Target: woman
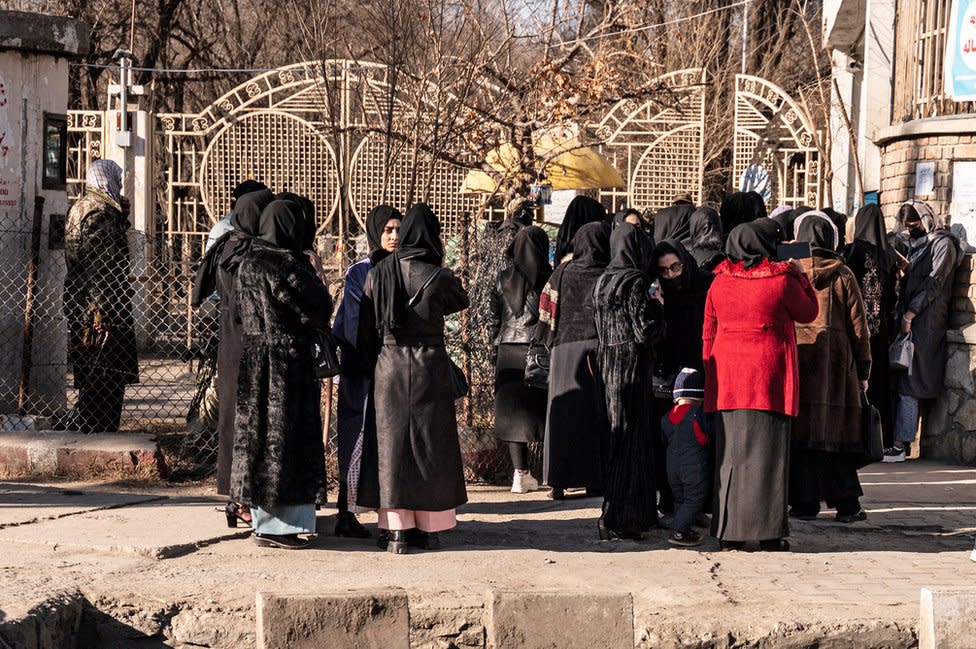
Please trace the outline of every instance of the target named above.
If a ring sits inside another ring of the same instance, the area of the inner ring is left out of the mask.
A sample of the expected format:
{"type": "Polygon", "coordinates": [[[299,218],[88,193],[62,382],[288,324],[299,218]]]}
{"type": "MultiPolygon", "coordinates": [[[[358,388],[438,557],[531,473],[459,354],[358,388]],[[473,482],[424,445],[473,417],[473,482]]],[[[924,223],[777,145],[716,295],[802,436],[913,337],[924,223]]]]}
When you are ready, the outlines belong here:
{"type": "Polygon", "coordinates": [[[573,243],[577,232],[586,224],[602,222],[606,217],[606,209],[595,199],[585,196],[577,196],[570,202],[563,220],[559,228],[556,239],[554,258],[556,267],[572,258],[574,251],[573,243]]]}
{"type": "Polygon", "coordinates": [[[690,218],[695,209],[690,194],[685,193],[676,196],[673,204],[658,211],[654,216],[653,239],[654,243],[666,240],[673,240],[678,241],[687,246],[691,246],[690,218]]]}
{"type": "Polygon", "coordinates": [[[648,233],[648,225],[644,219],[641,212],[633,208],[624,208],[617,211],[613,216],[613,220],[612,224],[614,228],[624,223],[629,223],[637,227],[646,234],[648,233]]]}
{"type": "Polygon", "coordinates": [[[819,313],[814,321],[796,326],[800,386],[799,415],[793,425],[791,450],[789,498],[792,516],[811,521],[819,514],[821,500],[836,509],[836,520],[846,524],[868,518],[858,502],[862,492],[857,473],[863,458],[861,390],[866,387],[872,364],[869,329],[861,293],[854,275],[835,251],[840,237],[836,224],[824,212],[810,211],[795,221],[795,240],[811,243],[812,257],[801,262],[810,279],[818,299],[819,313]]]}
{"type": "Polygon", "coordinates": [[[946,341],[949,308],[955,271],[963,259],[964,250],[960,241],[947,229],[939,224],[930,207],[926,203],[917,202],[904,206],[900,212],[909,242],[909,265],[901,282],[897,313],[901,333],[911,333],[915,348],[910,370],[898,375],[897,386],[898,398],[894,424],[894,446],[885,451],[884,462],[901,462],[906,459],[908,444],[914,441],[919,422],[919,400],[936,398],[943,392],[947,354],[946,341]]]}
{"type": "Polygon", "coordinates": [[[557,268],[544,289],[540,301],[540,322],[533,340],[545,344],[551,353],[543,470],[545,483],[552,487],[551,498],[562,499],[566,488],[586,487],[588,495],[602,495],[609,447],[609,426],[602,397],[597,384],[596,352],[598,343],[593,314],[593,288],[610,261],[609,228],[606,223],[591,223],[581,227],[572,241],[573,259],[557,268]]]}
{"type": "Polygon", "coordinates": [[[878,205],[866,205],[857,212],[854,221],[853,241],[846,252],[846,263],[857,279],[864,303],[871,343],[872,362],[867,394],[870,402],[877,407],[880,413],[886,449],[893,445],[893,409],[888,359],[888,349],[893,337],[892,327],[897,298],[896,290],[898,275],[897,255],[890,246],[881,210],[878,205]]]}
{"type": "Polygon", "coordinates": [[[724,197],[719,210],[722,232],[730,234],[733,228],[741,224],[749,223],[767,216],[765,204],[761,196],[754,191],[747,192],[736,192],[724,197]]]}
{"type": "Polygon", "coordinates": [[[819,312],[816,294],[797,264],[773,261],[780,238],[778,225],[769,218],[739,225],[730,232],[726,250],[729,258],[716,267],[714,280],[707,295],[703,336],[703,356],[706,376],[705,411],[716,413],[716,500],[713,508],[712,531],[724,549],[741,548],[746,541],[758,539],[763,550],[788,550],[787,489],[791,420],[798,412],[798,378],[794,322],[812,322],[819,312]]]}
{"type": "Polygon", "coordinates": [[[368,361],[358,344],[358,330],[362,295],[368,271],[396,249],[402,214],[390,206],[381,205],[372,209],[367,215],[365,228],[369,253],[367,257],[349,267],[345,276],[342,301],[335,317],[332,332],[340,343],[342,372],[338,387],[337,420],[337,444],[339,471],[338,511],[335,529],[336,536],[367,538],[370,534],[359,522],[350,509],[357,494],[359,463],[352,460],[357,448],[361,457],[364,417],[369,385],[368,377],[369,373],[368,361]]]}
{"type": "Polygon", "coordinates": [[[231,478],[231,495],[235,501],[249,505],[256,544],[289,549],[303,548],[308,543],[298,535],[315,532],[315,504],[325,499],[325,472],[319,385],[315,375],[311,351],[316,331],[327,327],[332,308],[330,295],[304,256],[302,215],[293,201],[275,200],[261,212],[259,235],[238,267],[235,286],[235,298],[244,351],[241,358],[236,416],[237,428],[231,478]]]}
{"type": "Polygon", "coordinates": [[[710,207],[704,206],[696,209],[690,216],[691,247],[689,251],[694,258],[699,268],[704,271],[711,272],[725,257],[723,246],[723,236],[721,220],[718,213],[710,207]]]}
{"type": "MultiPolygon", "coordinates": [[[[673,406],[670,390],[679,371],[687,367],[702,370],[702,335],[706,297],[713,278],[711,273],[701,271],[693,258],[680,242],[666,240],[657,244],[652,255],[650,268],[659,279],[663,304],[663,317],[666,324],[664,338],[655,345],[656,363],[654,370],[655,394],[653,423],[656,430],[659,421],[673,406]]],[[[673,513],[673,502],[665,460],[666,455],[661,436],[656,433],[653,437],[655,452],[655,481],[661,496],[659,506],[664,515],[673,513]]]]}
{"type": "MultiPolygon", "coordinates": [[[[208,250],[195,281],[193,299],[194,304],[201,302],[216,290],[220,296],[217,371],[218,433],[217,488],[218,494],[229,494],[234,443],[238,376],[243,348],[241,326],[236,318],[235,281],[241,260],[249,253],[259,230],[262,211],[275,199],[269,189],[264,188],[241,196],[236,200],[230,222],[232,230],[220,239],[208,250]]],[[[251,518],[241,503],[227,502],[225,511],[229,525],[235,525],[238,520],[250,524],[251,518]]]]}
{"type": "Polygon", "coordinates": [[[457,429],[453,389],[449,377],[453,369],[444,344],[444,317],[469,307],[468,297],[454,273],[441,267],[444,255],[438,220],[428,205],[418,204],[409,209],[401,225],[398,250],[378,263],[368,274],[361,305],[359,335],[362,342],[370,339],[376,357],[371,396],[373,407],[367,413],[367,424],[358,504],[379,509],[379,528],[386,531],[386,549],[397,554],[406,552],[407,545],[429,549],[439,547],[439,533],[456,526],[456,507],[467,501],[457,429]]]}
{"type": "Polygon", "coordinates": [[[649,295],[651,279],[646,272],[650,262],[651,244],[647,236],[631,224],[622,224],[616,228],[610,238],[612,260],[596,284],[593,294],[593,312],[599,343],[597,358],[610,426],[611,442],[604,501],[598,529],[601,540],[616,538],[640,539],[657,521],[657,512],[653,469],[654,461],[651,421],[653,407],[646,390],[653,368],[653,344],[662,333],[660,304],[649,295]]]}
{"type": "Polygon", "coordinates": [[[132,306],[133,294],[130,278],[130,259],[127,235],[129,225],[126,204],[121,195],[121,168],[111,160],[97,160],[88,168],[83,196],[73,205],[67,219],[65,257],[67,270],[64,287],[64,309],[68,330],[68,360],[72,367],[75,386],[78,391],[76,408],[79,428],[84,433],[115,432],[119,429],[126,385],[139,382],[139,372],[132,306]]]}
{"type": "Polygon", "coordinates": [[[546,395],[544,391],[526,385],[524,380],[526,357],[535,327],[539,319],[539,296],[552,272],[548,259],[549,237],[542,229],[534,226],[527,226],[520,230],[506,253],[508,261],[507,267],[498,273],[490,301],[491,311],[490,336],[496,351],[495,398],[495,435],[499,440],[507,443],[514,469],[511,493],[525,493],[538,489],[538,483],[528,469],[528,443],[542,441],[545,428],[546,395]]]}

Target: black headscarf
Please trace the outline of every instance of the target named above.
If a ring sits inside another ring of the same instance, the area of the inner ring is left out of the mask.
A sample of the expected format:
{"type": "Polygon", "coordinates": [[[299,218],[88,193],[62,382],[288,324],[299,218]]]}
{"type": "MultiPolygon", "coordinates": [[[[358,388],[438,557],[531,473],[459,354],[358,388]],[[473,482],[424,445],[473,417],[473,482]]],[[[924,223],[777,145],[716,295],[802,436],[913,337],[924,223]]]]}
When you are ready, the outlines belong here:
{"type": "Polygon", "coordinates": [[[601,290],[607,293],[610,301],[618,301],[624,288],[633,281],[639,278],[650,279],[648,274],[652,253],[651,241],[641,230],[632,224],[624,223],[614,229],[610,237],[611,260],[607,267],[601,282],[601,290]]]}
{"type": "Polygon", "coordinates": [[[720,208],[720,215],[723,232],[729,233],[740,224],[748,223],[767,216],[765,204],[761,196],[752,190],[748,192],[736,192],[724,198],[720,208]]]}
{"type": "Polygon", "coordinates": [[[236,186],[232,191],[231,195],[236,205],[236,200],[246,194],[264,189],[268,189],[266,185],[258,181],[251,179],[247,179],[236,186]]]}
{"type": "Polygon", "coordinates": [[[217,274],[218,266],[231,274],[235,271],[241,260],[250,249],[254,238],[258,235],[261,212],[275,197],[267,188],[245,194],[237,199],[230,223],[233,229],[218,239],[205,255],[195,277],[191,295],[191,305],[196,307],[216,291],[217,274]]]}
{"type": "Polygon", "coordinates": [[[611,259],[610,236],[610,228],[606,223],[599,222],[595,223],[589,223],[580,228],[574,237],[572,243],[574,254],[572,262],[574,266],[586,268],[605,268],[611,259]]]}
{"type": "Polygon", "coordinates": [[[784,213],[774,219],[780,224],[785,242],[795,240],[795,222],[803,215],[813,210],[810,206],[801,205],[790,211],[784,213]]]}
{"type": "Polygon", "coordinates": [[[691,215],[689,221],[691,239],[693,248],[698,249],[722,251],[722,225],[718,212],[711,207],[703,206],[696,209],[691,215]]]}
{"type": "Polygon", "coordinates": [[[615,227],[623,223],[627,222],[627,218],[632,215],[637,217],[638,221],[637,227],[647,232],[648,229],[647,224],[641,212],[633,208],[624,208],[619,210],[613,215],[612,224],[615,227]]]}
{"type": "Polygon", "coordinates": [[[386,205],[379,205],[370,210],[366,219],[366,232],[369,251],[369,258],[374,266],[391,253],[382,247],[382,236],[385,228],[390,220],[403,221],[403,215],[393,207],[386,205]]]}
{"type": "Polygon", "coordinates": [[[726,245],[726,253],[732,261],[741,261],[747,269],[760,263],[763,259],[775,259],[777,250],[777,246],[782,240],[781,227],[771,219],[763,219],[737,225],[730,233],[726,245]]]}
{"type": "Polygon", "coordinates": [[[561,263],[562,258],[571,252],[576,253],[573,244],[576,233],[586,224],[602,221],[606,218],[606,210],[599,202],[592,198],[584,196],[577,196],[570,203],[557,234],[554,259],[557,266],[561,263]]]}
{"type": "Polygon", "coordinates": [[[861,208],[855,216],[854,231],[854,243],[860,241],[871,245],[877,268],[886,273],[894,268],[896,264],[896,259],[890,246],[883,216],[880,206],[876,204],[868,204],[861,208]]]}
{"type": "Polygon", "coordinates": [[[839,236],[837,228],[828,215],[821,211],[808,211],[794,223],[795,233],[795,240],[810,243],[812,247],[818,248],[832,252],[836,251],[839,236]]]}
{"type": "Polygon", "coordinates": [[[686,242],[691,240],[690,223],[690,216],[695,210],[693,204],[681,201],[660,210],[654,217],[654,241],[663,241],[668,239],[686,242]]]}
{"type": "Polygon", "coordinates": [[[846,244],[846,226],[848,218],[846,214],[841,213],[831,208],[823,208],[821,211],[830,219],[837,228],[838,240],[836,250],[841,250],[846,244]]]}
{"type": "Polygon", "coordinates": [[[303,250],[315,250],[315,236],[317,229],[315,221],[315,214],[314,205],[310,199],[304,196],[296,194],[292,192],[281,192],[275,196],[275,200],[287,200],[296,204],[300,211],[303,222],[303,239],[302,244],[303,250]]]}
{"type": "Polygon", "coordinates": [[[670,254],[676,255],[683,266],[682,274],[670,281],[662,277],[659,278],[666,304],[669,294],[674,291],[684,291],[692,287],[696,279],[701,274],[705,274],[699,269],[694,257],[680,242],[672,240],[666,240],[656,244],[650,259],[651,274],[657,274],[661,257],[670,254]]]}
{"type": "Polygon", "coordinates": [[[401,223],[399,245],[395,253],[388,255],[371,270],[376,326],[379,331],[395,331],[402,323],[408,299],[400,265],[400,260],[413,260],[426,262],[441,267],[444,254],[440,236],[440,222],[427,204],[419,203],[409,209],[401,223]]]}
{"type": "Polygon", "coordinates": [[[279,199],[270,203],[261,213],[259,231],[260,245],[265,245],[289,251],[298,256],[304,251],[305,235],[306,228],[303,213],[298,203],[292,200],[279,199]]]}
{"type": "Polygon", "coordinates": [[[500,279],[504,299],[516,317],[522,317],[526,295],[530,287],[540,293],[553,271],[548,260],[549,237],[540,227],[528,226],[520,229],[505,254],[511,261],[509,266],[501,272],[500,279]]]}

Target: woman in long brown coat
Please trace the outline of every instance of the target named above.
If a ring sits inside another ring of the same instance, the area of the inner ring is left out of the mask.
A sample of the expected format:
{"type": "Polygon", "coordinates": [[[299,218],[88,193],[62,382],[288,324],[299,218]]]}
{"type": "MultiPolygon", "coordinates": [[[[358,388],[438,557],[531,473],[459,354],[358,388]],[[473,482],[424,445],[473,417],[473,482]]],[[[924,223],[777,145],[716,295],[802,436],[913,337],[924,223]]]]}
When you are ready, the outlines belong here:
{"type": "Polygon", "coordinates": [[[861,432],[861,391],[866,389],[871,370],[871,344],[866,312],[856,277],[835,251],[839,230],[823,212],[811,211],[801,216],[795,223],[796,239],[811,243],[812,257],[802,262],[816,292],[819,305],[819,314],[813,322],[796,326],[800,382],[800,410],[793,428],[792,439],[789,498],[792,516],[809,520],[818,517],[821,500],[837,510],[836,520],[847,523],[867,519],[858,499],[863,494],[857,475],[857,468],[862,465],[863,447],[861,432]]]}

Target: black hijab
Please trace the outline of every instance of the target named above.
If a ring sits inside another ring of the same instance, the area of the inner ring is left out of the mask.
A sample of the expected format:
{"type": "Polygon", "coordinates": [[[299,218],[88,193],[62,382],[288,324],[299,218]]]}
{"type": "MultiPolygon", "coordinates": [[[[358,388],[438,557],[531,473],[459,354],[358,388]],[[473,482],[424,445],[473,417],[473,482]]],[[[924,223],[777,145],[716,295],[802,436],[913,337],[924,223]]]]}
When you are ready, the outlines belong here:
{"type": "Polygon", "coordinates": [[[654,216],[654,241],[663,241],[669,239],[679,241],[690,241],[691,237],[690,222],[690,216],[696,210],[690,202],[679,202],[662,209],[654,216]]]}
{"type": "Polygon", "coordinates": [[[533,225],[521,228],[505,253],[511,264],[500,273],[500,280],[504,299],[516,317],[523,316],[526,296],[530,287],[540,293],[553,271],[548,260],[549,236],[540,228],[533,225]]]}
{"type": "Polygon", "coordinates": [[[652,253],[651,241],[641,230],[632,224],[624,223],[614,229],[610,237],[611,260],[608,265],[601,281],[601,290],[608,295],[609,301],[614,302],[621,300],[623,289],[633,281],[640,278],[650,279],[648,274],[652,253]]]}
{"type": "Polygon", "coordinates": [[[743,262],[744,267],[749,268],[758,264],[764,259],[772,259],[776,257],[777,246],[782,240],[781,226],[771,219],[762,219],[737,225],[730,233],[726,245],[726,253],[731,260],[743,262]]]}
{"type": "Polygon", "coordinates": [[[785,241],[791,241],[795,239],[795,222],[806,213],[813,211],[812,207],[801,205],[788,212],[783,214],[776,220],[780,223],[783,235],[785,241]]]}
{"type": "Polygon", "coordinates": [[[809,211],[794,223],[796,241],[807,242],[813,247],[828,251],[835,252],[839,239],[839,234],[836,226],[827,214],[821,211],[809,211]]]}
{"type": "Polygon", "coordinates": [[[846,244],[846,226],[848,218],[846,214],[841,213],[831,208],[823,208],[821,211],[830,219],[837,228],[838,240],[836,250],[841,250],[846,244]]]}
{"type": "Polygon", "coordinates": [[[884,274],[894,270],[896,259],[890,246],[883,215],[880,206],[876,204],[868,204],[861,208],[855,216],[854,231],[854,243],[860,241],[872,246],[872,254],[875,259],[876,265],[884,274]]]}
{"type": "Polygon", "coordinates": [[[285,200],[290,201],[297,205],[300,211],[303,222],[303,240],[302,242],[303,250],[315,250],[315,236],[317,228],[315,221],[315,214],[314,205],[310,199],[304,196],[289,192],[281,192],[275,196],[275,200],[285,200]]]}
{"type": "Polygon", "coordinates": [[[554,263],[558,266],[565,255],[571,253],[575,255],[574,240],[576,233],[586,224],[603,221],[606,217],[606,210],[599,202],[592,198],[584,196],[577,196],[570,202],[562,223],[559,228],[557,235],[555,249],[554,263]]]}
{"type": "Polygon", "coordinates": [[[218,266],[229,273],[234,273],[241,260],[249,251],[254,238],[258,235],[261,211],[274,200],[274,196],[267,188],[245,194],[236,200],[233,214],[230,220],[233,229],[216,241],[204,257],[195,277],[191,295],[191,305],[196,307],[216,291],[218,266]]]}
{"type": "Polygon", "coordinates": [[[382,247],[382,236],[386,226],[390,220],[403,221],[403,215],[393,207],[386,205],[379,205],[370,210],[366,219],[366,232],[369,251],[369,258],[374,266],[391,253],[382,247]]]}
{"type": "Polygon", "coordinates": [[[619,225],[627,222],[626,218],[632,215],[637,216],[638,222],[637,227],[647,232],[648,229],[647,224],[641,212],[633,208],[625,208],[620,210],[619,210],[613,215],[612,224],[614,228],[619,225]]]}
{"type": "Polygon", "coordinates": [[[582,226],[572,240],[572,248],[574,252],[572,263],[574,267],[589,268],[605,268],[611,260],[610,229],[606,223],[600,222],[594,222],[582,226]]]}
{"type": "Polygon", "coordinates": [[[259,229],[259,245],[264,245],[288,251],[299,256],[305,249],[306,235],[306,228],[303,212],[298,203],[292,200],[279,199],[270,203],[261,213],[259,229]]]}
{"type": "Polygon", "coordinates": [[[698,249],[722,251],[722,224],[718,212],[711,207],[703,206],[696,209],[691,215],[689,221],[691,239],[693,248],[698,249]]]}
{"type": "Polygon", "coordinates": [[[236,206],[236,200],[245,195],[246,194],[264,189],[268,189],[266,185],[258,181],[251,179],[247,179],[236,186],[232,192],[231,196],[236,206]]]}
{"type": "Polygon", "coordinates": [[[396,252],[385,257],[370,271],[373,283],[373,295],[377,329],[381,332],[397,330],[402,324],[409,298],[407,295],[400,264],[400,260],[411,260],[427,262],[436,266],[441,266],[444,254],[440,236],[440,222],[427,204],[419,203],[410,208],[403,219],[399,233],[400,243],[396,252]]]}
{"type": "Polygon", "coordinates": [[[720,215],[722,231],[731,235],[731,231],[739,225],[751,222],[767,216],[765,204],[761,196],[752,190],[748,192],[736,192],[724,198],[720,208],[720,215]]]}
{"type": "Polygon", "coordinates": [[[652,274],[657,274],[661,258],[669,253],[677,256],[683,267],[682,274],[673,280],[669,280],[662,277],[659,278],[666,305],[668,301],[668,295],[676,291],[683,292],[693,287],[696,283],[698,276],[705,274],[699,268],[694,257],[684,246],[681,242],[673,240],[665,240],[655,245],[650,261],[650,267],[652,274]]]}

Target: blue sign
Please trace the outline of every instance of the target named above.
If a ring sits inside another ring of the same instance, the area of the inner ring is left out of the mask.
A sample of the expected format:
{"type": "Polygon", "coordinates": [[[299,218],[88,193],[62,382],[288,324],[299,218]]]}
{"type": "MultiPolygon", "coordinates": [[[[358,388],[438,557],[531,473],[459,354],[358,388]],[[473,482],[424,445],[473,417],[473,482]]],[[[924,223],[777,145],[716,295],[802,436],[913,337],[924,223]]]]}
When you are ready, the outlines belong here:
{"type": "Polygon", "coordinates": [[[944,91],[955,101],[976,101],[976,0],[953,0],[951,7],[948,36],[945,54],[944,75],[944,91]]]}

